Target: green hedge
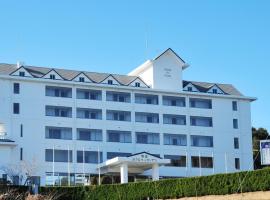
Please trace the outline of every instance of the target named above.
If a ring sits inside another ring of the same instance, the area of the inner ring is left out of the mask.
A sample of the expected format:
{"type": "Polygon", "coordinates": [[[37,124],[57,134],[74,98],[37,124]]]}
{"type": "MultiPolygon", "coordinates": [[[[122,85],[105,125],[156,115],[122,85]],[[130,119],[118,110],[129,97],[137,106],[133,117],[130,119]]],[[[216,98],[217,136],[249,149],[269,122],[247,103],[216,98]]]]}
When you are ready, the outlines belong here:
{"type": "Polygon", "coordinates": [[[198,196],[213,195],[220,195],[231,194],[239,192],[265,191],[270,189],[270,168],[264,168],[266,169],[250,172],[244,172],[229,174],[222,174],[210,176],[178,179],[170,179],[153,182],[141,182],[137,183],[105,185],[98,186],[76,187],[43,187],[39,190],[44,194],[53,193],[61,193],[62,195],[61,199],[65,199],[75,200],[79,199],[92,200],[130,200],[145,199],[148,197],[156,199],[163,199],[198,196]],[[240,181],[241,183],[245,177],[245,180],[242,185],[240,188],[240,181]]]}

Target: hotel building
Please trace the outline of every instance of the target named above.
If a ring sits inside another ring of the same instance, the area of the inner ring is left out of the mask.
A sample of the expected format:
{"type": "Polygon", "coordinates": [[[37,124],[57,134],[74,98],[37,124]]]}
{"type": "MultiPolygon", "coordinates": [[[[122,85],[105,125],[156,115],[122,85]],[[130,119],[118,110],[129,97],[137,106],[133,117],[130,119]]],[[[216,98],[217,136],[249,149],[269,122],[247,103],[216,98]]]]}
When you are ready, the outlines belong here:
{"type": "Polygon", "coordinates": [[[7,178],[7,169],[11,168],[14,172],[15,182],[22,184],[24,180],[20,178],[20,174],[28,174],[39,177],[41,185],[57,185],[86,183],[89,176],[121,173],[121,182],[127,182],[126,173],[135,177],[153,175],[154,181],[159,178],[199,176],[249,170],[253,169],[251,122],[250,104],[255,98],[245,96],[230,84],[209,83],[183,80],[182,75],[188,66],[172,49],[168,49],[157,57],[144,63],[126,75],[110,74],[31,66],[16,64],[0,64],[0,177],[7,178]],[[135,163],[129,162],[131,157],[135,163]]]}

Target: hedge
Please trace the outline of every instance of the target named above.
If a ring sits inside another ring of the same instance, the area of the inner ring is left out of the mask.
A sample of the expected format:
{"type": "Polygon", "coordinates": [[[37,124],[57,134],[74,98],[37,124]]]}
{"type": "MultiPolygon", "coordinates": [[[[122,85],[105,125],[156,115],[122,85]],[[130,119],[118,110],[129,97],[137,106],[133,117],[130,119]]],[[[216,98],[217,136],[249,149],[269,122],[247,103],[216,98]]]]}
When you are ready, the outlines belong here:
{"type": "Polygon", "coordinates": [[[264,168],[266,169],[249,172],[242,172],[230,174],[221,174],[209,176],[177,179],[169,179],[152,182],[143,182],[124,184],[117,184],[96,186],[76,187],[41,187],[40,190],[41,194],[48,194],[55,193],[62,194],[59,200],[76,200],[80,199],[85,200],[142,200],[148,197],[156,199],[166,199],[197,196],[214,195],[223,195],[244,192],[265,191],[270,189],[270,168],[264,168]],[[242,186],[239,184],[243,182],[242,186]],[[243,181],[244,177],[246,181],[243,181]]]}

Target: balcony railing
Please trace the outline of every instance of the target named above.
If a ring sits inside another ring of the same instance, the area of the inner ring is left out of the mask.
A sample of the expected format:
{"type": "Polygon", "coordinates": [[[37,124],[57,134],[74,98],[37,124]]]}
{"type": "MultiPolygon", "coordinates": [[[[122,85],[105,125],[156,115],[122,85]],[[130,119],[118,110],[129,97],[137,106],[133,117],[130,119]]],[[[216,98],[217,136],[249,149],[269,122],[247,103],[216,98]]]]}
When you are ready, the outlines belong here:
{"type": "Polygon", "coordinates": [[[6,139],[8,139],[7,133],[5,132],[0,132],[0,138],[1,140],[6,139]]]}

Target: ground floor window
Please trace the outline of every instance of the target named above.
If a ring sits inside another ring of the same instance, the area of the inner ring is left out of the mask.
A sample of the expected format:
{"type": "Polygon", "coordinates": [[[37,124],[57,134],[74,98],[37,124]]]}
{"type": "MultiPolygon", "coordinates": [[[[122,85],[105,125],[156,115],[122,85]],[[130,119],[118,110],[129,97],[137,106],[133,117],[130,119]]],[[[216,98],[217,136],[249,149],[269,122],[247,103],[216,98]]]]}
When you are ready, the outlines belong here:
{"type": "Polygon", "coordinates": [[[72,173],[68,174],[68,173],[55,172],[53,176],[53,173],[51,172],[47,172],[46,175],[46,186],[67,186],[72,185],[70,186],[79,185],[89,185],[90,183],[90,174],[76,174],[72,173]]]}
{"type": "Polygon", "coordinates": [[[191,163],[193,168],[213,168],[213,158],[211,157],[206,157],[192,156],[191,159],[191,163]]]}

